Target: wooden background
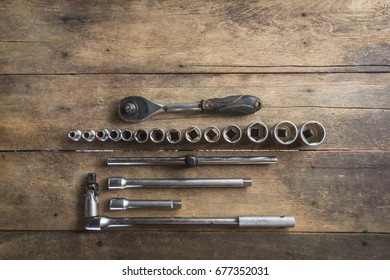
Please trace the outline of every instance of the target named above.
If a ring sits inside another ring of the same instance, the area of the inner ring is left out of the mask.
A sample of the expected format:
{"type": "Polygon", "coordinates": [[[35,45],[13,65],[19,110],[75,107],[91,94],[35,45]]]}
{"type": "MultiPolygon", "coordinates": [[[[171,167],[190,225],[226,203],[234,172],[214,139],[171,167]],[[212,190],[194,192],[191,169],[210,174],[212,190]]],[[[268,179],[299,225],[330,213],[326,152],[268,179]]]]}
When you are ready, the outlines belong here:
{"type": "Polygon", "coordinates": [[[54,4],[49,0],[17,1],[0,1],[0,259],[327,259],[390,259],[390,147],[389,143],[390,97],[390,6],[389,0],[301,1],[62,1],[54,4]],[[296,147],[284,150],[272,145],[259,146],[244,142],[239,145],[223,144],[195,144],[72,143],[66,136],[70,129],[129,128],[186,128],[193,124],[203,129],[212,124],[221,128],[232,123],[244,127],[254,121],[262,121],[271,126],[284,119],[299,124],[312,119],[323,123],[328,133],[325,143],[315,149],[296,147]],[[85,177],[88,172],[97,172],[100,188],[101,213],[113,216],[187,216],[292,215],[296,217],[296,228],[276,230],[189,228],[155,228],[87,233],[83,231],[85,177]],[[141,95],[160,103],[196,102],[204,98],[221,97],[233,94],[251,94],[261,98],[265,107],[255,115],[234,118],[193,114],[163,114],[141,123],[126,125],[116,114],[117,103],[125,96],[141,95]],[[276,155],[279,163],[272,166],[238,166],[185,168],[175,167],[107,167],[104,160],[109,156],[181,156],[191,152],[201,155],[276,155]],[[136,178],[165,177],[252,177],[254,186],[246,189],[136,190],[106,191],[106,179],[113,176],[136,178]],[[176,211],[138,211],[110,214],[106,206],[111,196],[139,199],[183,199],[183,209],[176,211]]]}

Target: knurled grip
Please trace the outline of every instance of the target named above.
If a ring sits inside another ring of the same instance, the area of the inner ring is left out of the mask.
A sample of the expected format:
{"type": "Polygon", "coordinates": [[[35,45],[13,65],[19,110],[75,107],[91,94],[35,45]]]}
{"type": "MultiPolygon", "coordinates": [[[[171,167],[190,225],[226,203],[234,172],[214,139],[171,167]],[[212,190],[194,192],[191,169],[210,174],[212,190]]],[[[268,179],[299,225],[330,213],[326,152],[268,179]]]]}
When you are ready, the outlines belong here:
{"type": "Polygon", "coordinates": [[[238,219],[239,223],[239,227],[294,227],[295,225],[295,218],[290,216],[242,216],[238,219]]]}

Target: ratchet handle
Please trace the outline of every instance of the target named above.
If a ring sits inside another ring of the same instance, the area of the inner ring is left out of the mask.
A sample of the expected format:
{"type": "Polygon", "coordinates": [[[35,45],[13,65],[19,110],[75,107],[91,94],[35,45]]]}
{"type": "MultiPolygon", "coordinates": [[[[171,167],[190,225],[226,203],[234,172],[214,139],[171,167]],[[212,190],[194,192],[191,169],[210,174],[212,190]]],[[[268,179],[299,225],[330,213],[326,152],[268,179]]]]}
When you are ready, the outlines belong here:
{"type": "Polygon", "coordinates": [[[234,96],[230,96],[223,98],[217,98],[202,100],[201,103],[202,111],[210,113],[219,113],[229,115],[246,115],[253,114],[262,108],[262,103],[260,99],[254,96],[246,95],[236,95],[234,96]]]}

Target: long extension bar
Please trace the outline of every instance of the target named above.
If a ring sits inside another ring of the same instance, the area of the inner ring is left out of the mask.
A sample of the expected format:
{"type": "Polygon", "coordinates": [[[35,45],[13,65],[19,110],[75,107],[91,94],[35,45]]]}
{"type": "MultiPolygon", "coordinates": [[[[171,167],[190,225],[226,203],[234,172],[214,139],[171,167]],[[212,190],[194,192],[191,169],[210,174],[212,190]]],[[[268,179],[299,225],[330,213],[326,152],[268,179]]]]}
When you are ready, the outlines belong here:
{"type": "Polygon", "coordinates": [[[129,179],[118,177],[113,178],[108,178],[108,189],[111,190],[131,188],[178,188],[199,187],[203,188],[214,187],[248,187],[252,185],[252,180],[249,178],[224,178],[186,179],[129,179]]]}
{"type": "Polygon", "coordinates": [[[200,165],[250,165],[269,164],[273,164],[277,162],[277,158],[275,156],[263,157],[198,157],[194,155],[190,154],[183,157],[111,157],[107,158],[107,165],[112,166],[128,166],[151,165],[180,165],[190,167],[194,167],[200,165]]]}

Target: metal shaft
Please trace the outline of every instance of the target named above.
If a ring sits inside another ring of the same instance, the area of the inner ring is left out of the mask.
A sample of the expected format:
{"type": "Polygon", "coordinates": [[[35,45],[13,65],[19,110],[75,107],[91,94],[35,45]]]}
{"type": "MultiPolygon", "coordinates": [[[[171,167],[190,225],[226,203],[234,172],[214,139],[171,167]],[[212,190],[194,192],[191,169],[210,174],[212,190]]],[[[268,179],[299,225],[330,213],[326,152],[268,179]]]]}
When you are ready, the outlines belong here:
{"type": "Polygon", "coordinates": [[[198,104],[167,104],[161,105],[162,109],[167,112],[168,111],[176,112],[183,111],[202,111],[202,108],[200,103],[196,103],[198,104]]]}
{"type": "Polygon", "coordinates": [[[90,217],[86,222],[86,229],[98,231],[107,228],[138,226],[160,226],[164,225],[169,226],[182,226],[195,225],[218,226],[241,227],[272,228],[278,228],[295,227],[295,221],[294,217],[288,216],[241,216],[243,217],[229,218],[176,218],[172,217],[128,218],[93,217],[90,217]]]}
{"type": "Polygon", "coordinates": [[[150,165],[185,165],[189,167],[193,167],[199,165],[249,165],[268,164],[272,164],[277,162],[277,158],[273,156],[267,157],[197,157],[194,155],[188,155],[184,157],[111,157],[107,159],[107,165],[120,166],[127,166],[150,165]]]}
{"type": "Polygon", "coordinates": [[[88,173],[88,182],[86,186],[85,211],[86,218],[85,225],[85,230],[99,231],[105,228],[137,226],[159,226],[163,225],[170,226],[195,225],[220,226],[247,227],[295,227],[295,221],[294,217],[282,216],[246,216],[231,218],[193,218],[160,217],[156,218],[152,217],[140,218],[115,218],[100,216],[99,215],[98,186],[95,173],[88,173]]]}
{"type": "Polygon", "coordinates": [[[110,210],[117,210],[138,209],[180,209],[182,205],[181,201],[179,200],[129,200],[122,198],[116,198],[110,200],[110,204],[109,206],[110,210]]]}
{"type": "Polygon", "coordinates": [[[217,178],[195,179],[129,179],[118,177],[114,178],[108,178],[108,189],[113,190],[117,189],[134,188],[175,188],[198,187],[203,187],[201,188],[210,187],[247,187],[252,185],[252,180],[249,178],[217,178]]]}

